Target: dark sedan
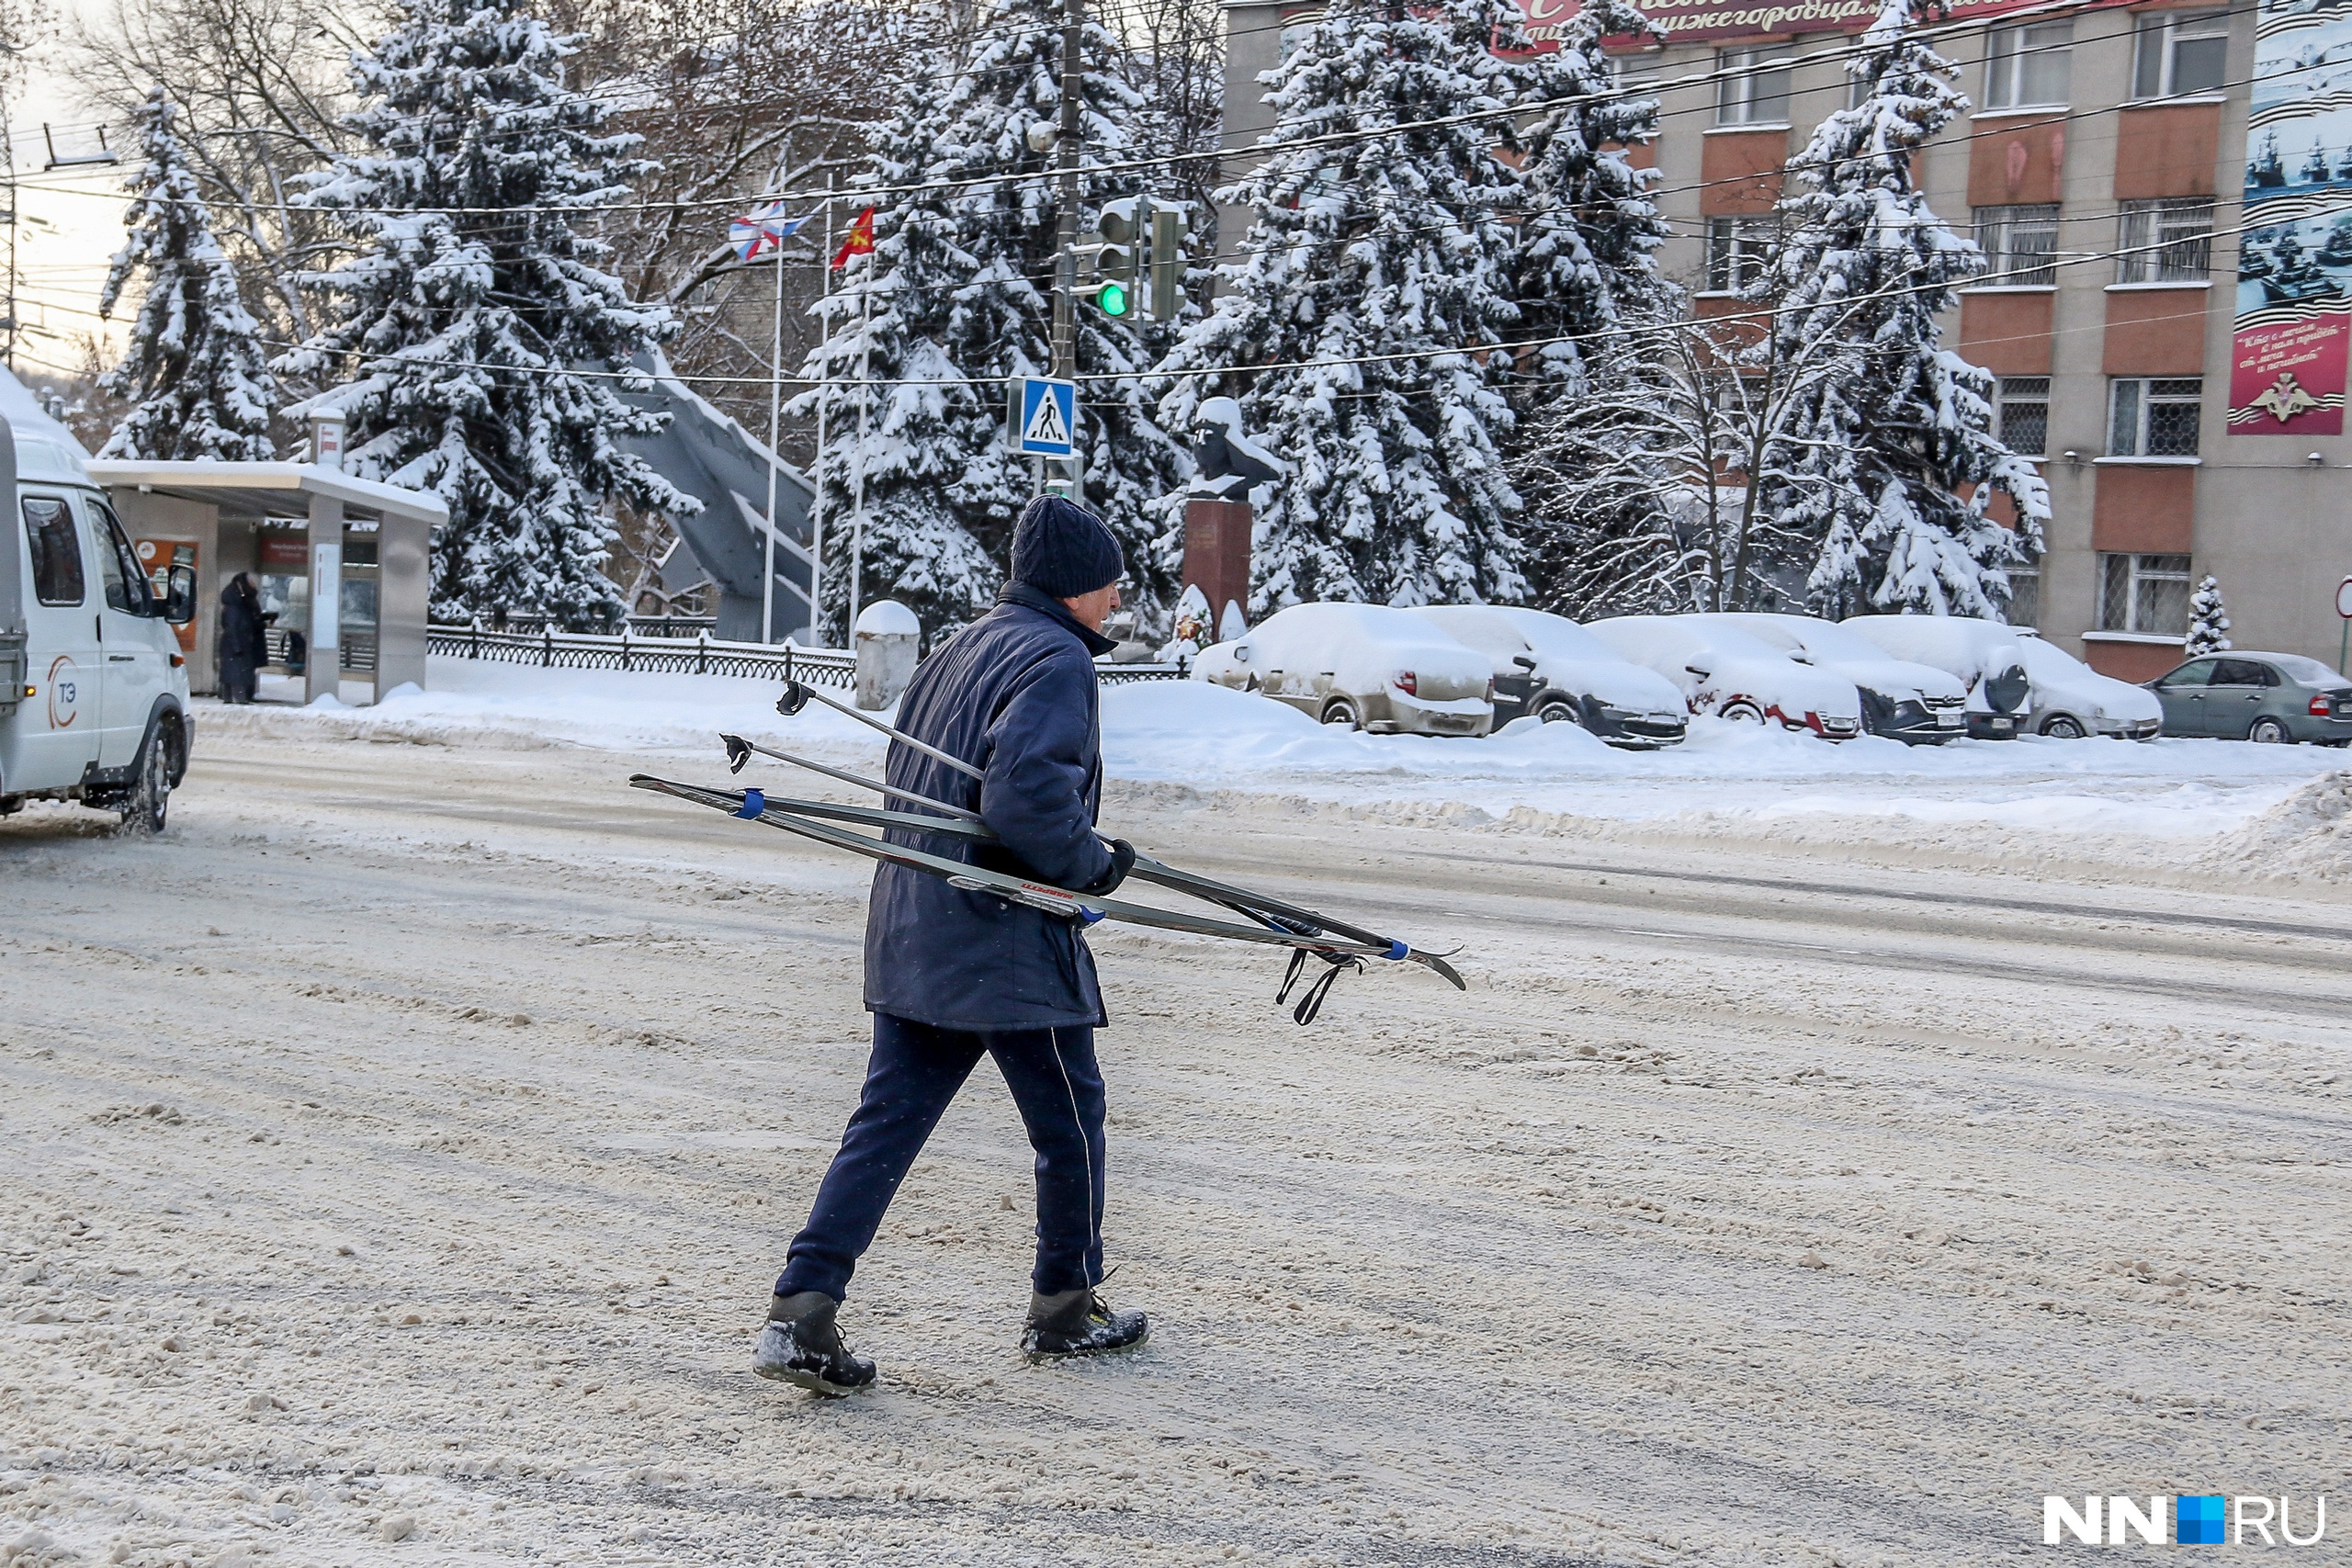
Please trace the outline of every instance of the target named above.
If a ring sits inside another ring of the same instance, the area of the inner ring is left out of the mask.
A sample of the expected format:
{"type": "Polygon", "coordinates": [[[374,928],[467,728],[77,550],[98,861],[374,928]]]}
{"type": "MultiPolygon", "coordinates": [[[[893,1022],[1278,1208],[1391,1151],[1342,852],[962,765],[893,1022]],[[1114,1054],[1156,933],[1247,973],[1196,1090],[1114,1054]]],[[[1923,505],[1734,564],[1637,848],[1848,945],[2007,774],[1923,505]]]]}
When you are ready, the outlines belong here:
{"type": "Polygon", "coordinates": [[[2164,735],[2231,739],[2274,743],[2309,742],[2341,747],[2352,741],[2352,682],[2318,660],[2296,655],[2233,650],[2193,659],[2149,684],[2164,708],[2164,735]]]}

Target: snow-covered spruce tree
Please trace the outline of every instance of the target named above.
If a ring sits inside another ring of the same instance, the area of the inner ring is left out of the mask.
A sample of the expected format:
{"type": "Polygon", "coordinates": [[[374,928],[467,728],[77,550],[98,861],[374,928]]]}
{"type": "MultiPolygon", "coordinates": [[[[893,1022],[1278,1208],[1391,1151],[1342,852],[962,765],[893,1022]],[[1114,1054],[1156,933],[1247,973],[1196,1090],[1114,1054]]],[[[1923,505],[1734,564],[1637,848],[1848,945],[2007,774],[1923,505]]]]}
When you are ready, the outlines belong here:
{"type": "Polygon", "coordinates": [[[241,300],[233,266],[215,237],[197,182],[175,128],[177,107],[159,86],[136,114],[145,161],[130,184],[133,197],[124,219],[130,233],[111,265],[99,301],[100,316],[109,316],[133,277],[144,275],[144,292],[121,359],[100,378],[101,390],[135,404],[100,449],[103,457],[157,459],[266,460],[274,456],[268,430],[278,392],[257,339],[258,326],[241,300]]]}
{"type": "MultiPolygon", "coordinates": [[[[853,212],[865,205],[862,188],[946,186],[876,196],[873,254],[853,258],[819,310],[827,333],[802,373],[821,385],[791,405],[803,417],[826,401],[826,439],[818,466],[828,537],[825,602],[836,632],[847,610],[849,539],[863,467],[861,598],[895,597],[913,608],[933,638],[982,614],[1000,584],[1012,525],[1035,490],[1031,464],[1005,444],[1005,377],[1051,372],[1051,296],[1059,204],[1057,153],[1031,148],[1029,128],[1059,121],[1060,8],[1050,0],[1005,0],[980,18],[960,53],[908,70],[890,119],[875,134],[869,165],[843,197],[853,212]],[[859,441],[860,378],[865,381],[865,437],[859,441]]],[[[1107,319],[1085,305],[1079,310],[1078,372],[1119,379],[1084,382],[1080,401],[1086,503],[1103,516],[1126,550],[1129,600],[1150,625],[1173,603],[1175,574],[1152,503],[1183,482],[1184,452],[1155,422],[1140,378],[1174,336],[1173,326],[1107,319]]],[[[1089,165],[1131,158],[1143,101],[1114,71],[1120,41],[1092,22],[1086,28],[1082,152],[1089,165]]],[[[1103,202],[1144,190],[1136,175],[1084,174],[1080,230],[1096,224],[1103,202]]]]}
{"type": "Polygon", "coordinates": [[[1992,434],[1991,378],[1942,347],[1935,316],[1956,306],[1956,287],[1984,270],[1983,254],[1934,214],[1913,179],[1918,150],[1967,104],[1951,84],[1951,66],[1908,33],[1913,0],[1887,0],[1849,62],[1862,101],[1826,118],[1789,168],[1779,210],[1781,242],[1751,297],[1778,308],[1771,326],[1787,361],[1834,344],[1849,360],[1844,371],[1814,383],[1774,456],[1779,476],[1763,500],[1784,527],[1813,543],[1807,596],[1814,611],[1836,618],[1870,609],[2000,617],[2009,592],[2004,564],[2038,557],[2050,504],[2044,481],[1992,434]],[[2007,529],[1986,511],[1995,494],[2007,498],[2017,526],[2007,529]]]}
{"type": "Polygon", "coordinates": [[[1496,446],[1513,420],[1505,394],[1509,355],[1497,350],[1519,327],[1511,268],[1519,254],[1518,175],[1493,154],[1498,122],[1421,124],[1519,102],[1518,84],[1487,47],[1498,25],[1518,25],[1509,0],[1439,0],[1428,5],[1334,0],[1278,67],[1263,74],[1276,123],[1259,141],[1261,161],[1220,197],[1252,214],[1214,312],[1192,326],[1160,368],[1170,377],[1160,408],[1169,429],[1188,429],[1199,401],[1219,394],[1238,398],[1249,429],[1293,465],[1258,520],[1250,612],[1255,616],[1299,601],[1335,599],[1400,604],[1521,600],[1526,593],[1510,524],[1520,502],[1496,446]]]}
{"type": "Polygon", "coordinates": [[[2188,603],[2189,623],[2183,651],[2186,658],[2231,649],[2233,646],[2229,635],[2231,624],[2217,579],[2209,573],[2200,580],[2188,603]]]}
{"type": "Polygon", "coordinates": [[[434,613],[456,618],[503,608],[547,614],[570,626],[607,620],[620,612],[616,586],[602,570],[614,533],[603,504],[616,494],[641,511],[691,513],[698,505],[616,444],[621,435],[659,430],[662,416],[631,411],[619,399],[631,356],[673,332],[666,309],[630,302],[617,279],[599,268],[608,249],[594,233],[595,207],[626,197],[637,137],[605,130],[606,107],[565,85],[562,64],[573,46],[514,0],[401,0],[394,25],[353,70],[364,105],[347,121],[366,145],[312,179],[304,200],[340,216],[356,255],[304,281],[325,296],[328,325],[278,363],[281,373],[345,380],[304,406],[339,408],[347,419],[347,465],[363,475],[437,491],[450,510],[431,568],[434,613]]]}
{"type": "Polygon", "coordinates": [[[1556,51],[1525,55],[1511,49],[1524,26],[1512,6],[1495,40],[1520,103],[1546,106],[1510,143],[1522,157],[1521,212],[1510,283],[1521,315],[1513,340],[1544,345],[1519,363],[1519,374],[1582,389],[1589,382],[1581,368],[1586,350],[1568,339],[1683,308],[1679,294],[1659,276],[1655,257],[1668,231],[1649,192],[1659,173],[1633,167],[1626,150],[1656,140],[1659,109],[1655,97],[1621,96],[1601,42],[1606,38],[1640,36],[1649,29],[1646,16],[1626,0],[1589,0],[1561,24],[1556,51]]]}

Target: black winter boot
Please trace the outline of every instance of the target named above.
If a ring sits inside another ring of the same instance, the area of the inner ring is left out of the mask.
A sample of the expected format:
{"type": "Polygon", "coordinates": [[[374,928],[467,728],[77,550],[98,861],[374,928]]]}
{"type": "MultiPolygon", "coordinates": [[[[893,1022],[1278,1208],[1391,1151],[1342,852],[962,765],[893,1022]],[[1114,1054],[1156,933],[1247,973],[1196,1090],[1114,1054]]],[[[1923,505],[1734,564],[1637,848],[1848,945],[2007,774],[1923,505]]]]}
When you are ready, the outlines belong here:
{"type": "Polygon", "coordinates": [[[842,1342],[834,1319],[839,1303],[820,1291],[773,1297],[770,1314],[754,1349],[752,1370],[762,1377],[794,1384],[824,1396],[844,1396],[875,1382],[875,1364],[854,1356],[842,1342]]]}
{"type": "Polygon", "coordinates": [[[1119,1352],[1133,1349],[1146,1341],[1149,1331],[1146,1314],[1139,1311],[1114,1312],[1092,1289],[1080,1289],[1051,1295],[1034,1292],[1029,1318],[1022,1341],[1023,1350],[1033,1358],[1041,1359],[1119,1352]]]}

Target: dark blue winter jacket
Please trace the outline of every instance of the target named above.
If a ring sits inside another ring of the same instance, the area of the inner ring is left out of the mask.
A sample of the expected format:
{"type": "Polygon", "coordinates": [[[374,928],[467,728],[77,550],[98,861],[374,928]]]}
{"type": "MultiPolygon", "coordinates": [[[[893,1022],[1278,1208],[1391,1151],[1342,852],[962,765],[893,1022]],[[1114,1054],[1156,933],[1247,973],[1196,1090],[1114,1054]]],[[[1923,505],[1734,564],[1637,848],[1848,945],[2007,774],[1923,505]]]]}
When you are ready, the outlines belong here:
{"type": "MultiPolygon", "coordinates": [[[[1113,859],[1092,831],[1101,793],[1097,682],[1091,658],[1114,645],[1080,624],[1058,601],[1017,581],[1004,586],[996,607],[933,652],[917,670],[900,705],[899,725],[906,733],[984,770],[983,783],[902,745],[891,745],[885,773],[889,784],[978,812],[1003,840],[1001,847],[893,829],[890,842],[1078,889],[1109,874],[1113,859]]],[[[989,895],[959,889],[927,873],[885,864],[876,870],[865,935],[865,1004],[868,1010],[955,1030],[988,1031],[1106,1023],[1091,958],[1076,922],[989,895]]],[[[891,809],[921,813],[922,807],[892,799],[891,809]]]]}

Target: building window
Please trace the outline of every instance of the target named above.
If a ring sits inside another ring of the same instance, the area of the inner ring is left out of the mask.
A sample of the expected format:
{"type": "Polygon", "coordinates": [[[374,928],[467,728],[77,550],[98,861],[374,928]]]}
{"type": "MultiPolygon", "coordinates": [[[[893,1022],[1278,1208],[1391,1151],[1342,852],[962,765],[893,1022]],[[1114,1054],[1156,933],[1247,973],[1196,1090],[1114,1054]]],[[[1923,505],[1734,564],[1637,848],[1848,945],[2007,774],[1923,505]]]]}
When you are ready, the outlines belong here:
{"type": "Polygon", "coordinates": [[[2040,457],[2046,454],[2050,389],[2051,382],[2048,377],[1999,377],[1996,385],[1996,423],[1997,438],[2013,452],[2020,456],[2040,457]]]}
{"type": "Polygon", "coordinates": [[[2220,92],[2224,85],[2229,18],[2226,9],[2199,12],[2160,12],[2141,17],[2137,26],[2134,97],[2146,98],[2220,92]]]}
{"type": "Polygon", "coordinates": [[[2120,457],[2160,457],[2194,456],[2198,451],[2202,386],[2201,378],[2121,378],[2111,383],[2110,455],[2120,457]]]}
{"type": "Polygon", "coordinates": [[[1792,73],[1784,45],[1720,51],[1717,55],[1718,96],[1716,120],[1719,125],[1786,124],[1792,73]]]}
{"type": "Polygon", "coordinates": [[[1770,254],[1774,221],[1770,216],[1709,218],[1707,221],[1707,288],[1711,291],[1733,291],[1746,288],[1761,276],[1770,254]]]}
{"type": "Polygon", "coordinates": [[[2201,281],[2209,277],[2213,210],[2211,201],[2203,199],[2129,200],[2120,206],[2118,283],[2201,281]]]}
{"type": "Polygon", "coordinates": [[[2054,285],[2060,208],[2056,203],[1975,208],[1974,239],[1990,265],[1988,274],[1977,281],[1983,285],[2054,285]]]}
{"type": "Polygon", "coordinates": [[[2101,579],[2098,629],[2169,637],[2185,637],[2188,629],[2191,558],[2183,555],[2102,554],[2099,558],[2101,579]]]}
{"type": "Polygon", "coordinates": [[[2010,583],[2010,596],[2007,610],[2007,625],[2024,627],[2039,626],[2039,607],[2041,574],[2039,566],[2012,566],[2004,569],[2010,583]]]}
{"type": "Polygon", "coordinates": [[[1986,106],[1995,108],[2031,106],[2064,106],[2068,102],[2073,21],[2058,20],[1991,30],[1988,40],[1986,106]]]}

